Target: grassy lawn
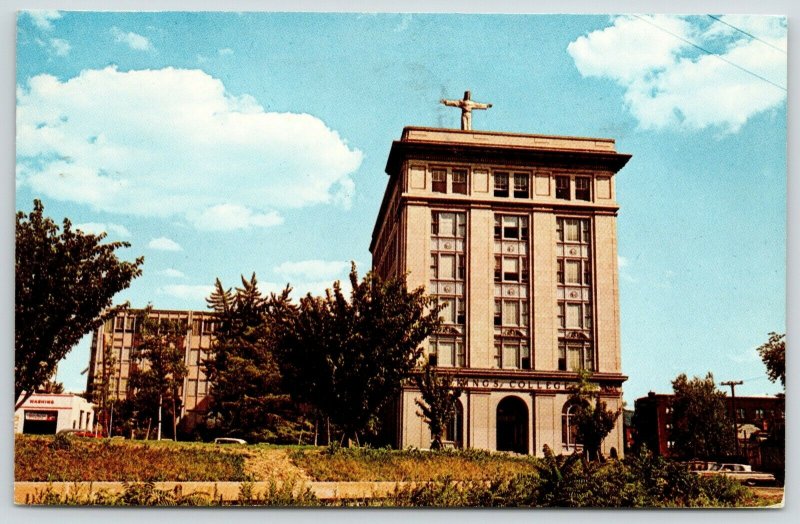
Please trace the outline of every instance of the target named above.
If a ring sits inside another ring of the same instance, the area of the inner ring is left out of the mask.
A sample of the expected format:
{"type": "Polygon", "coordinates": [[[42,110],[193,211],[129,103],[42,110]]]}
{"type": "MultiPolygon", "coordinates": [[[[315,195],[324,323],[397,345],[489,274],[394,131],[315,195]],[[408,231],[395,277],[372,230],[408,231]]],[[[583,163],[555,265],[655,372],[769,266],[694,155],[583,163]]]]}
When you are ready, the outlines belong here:
{"type": "Polygon", "coordinates": [[[21,481],[195,481],[287,480],[292,479],[323,481],[422,481],[449,478],[456,480],[484,480],[533,473],[537,459],[471,450],[434,453],[416,450],[395,451],[369,448],[339,449],[334,452],[311,446],[236,445],[222,446],[206,443],[159,441],[140,441],[70,438],[68,447],[59,447],[52,436],[32,436],[22,435],[15,438],[15,479],[21,481]]]}
{"type": "Polygon", "coordinates": [[[246,480],[244,455],[225,448],[206,444],[147,441],[132,441],[101,439],[69,438],[68,445],[58,446],[53,436],[16,436],[15,441],[15,481],[194,481],[223,480],[235,481],[246,480]]]}
{"type": "Polygon", "coordinates": [[[455,480],[486,480],[523,474],[534,474],[536,458],[484,452],[476,450],[431,452],[416,450],[391,451],[380,449],[339,449],[333,454],[324,449],[294,449],[289,455],[292,461],[305,471],[310,478],[321,481],[423,481],[447,478],[455,480]]]}
{"type": "MultiPolygon", "coordinates": [[[[720,478],[699,480],[690,498],[676,498],[666,490],[651,497],[651,491],[667,481],[666,477],[656,483],[619,462],[611,462],[553,476],[552,466],[544,459],[473,450],[448,450],[439,452],[359,448],[347,449],[319,448],[310,446],[238,445],[221,446],[213,444],[163,441],[137,441],[17,435],[15,439],[15,481],[107,481],[130,482],[163,481],[258,481],[285,481],[286,486],[309,481],[441,481],[407,488],[393,499],[375,503],[404,506],[483,506],[488,505],[567,506],[729,506],[750,507],[780,503],[782,495],[781,489],[748,489],[731,480],[720,478]],[[566,492],[571,498],[561,500],[566,492]]],[[[290,490],[272,494],[255,503],[247,499],[239,503],[291,505],[314,502],[314,498],[295,499],[290,490]]],[[[152,487],[133,487],[122,498],[133,504],[165,504],[150,500],[152,487]]],[[[675,488],[687,489],[682,482],[696,477],[672,478],[675,488]]],[[[59,498],[39,503],[67,503],[59,498]]],[[[105,502],[77,502],[110,504],[105,502]]]]}

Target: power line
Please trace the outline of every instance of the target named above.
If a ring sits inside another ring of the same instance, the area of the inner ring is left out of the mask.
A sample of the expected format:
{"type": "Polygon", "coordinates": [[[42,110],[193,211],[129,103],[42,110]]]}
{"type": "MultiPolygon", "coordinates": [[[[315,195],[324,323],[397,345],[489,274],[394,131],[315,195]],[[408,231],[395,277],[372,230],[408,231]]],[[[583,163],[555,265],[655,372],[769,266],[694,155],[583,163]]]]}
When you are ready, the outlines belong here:
{"type": "Polygon", "coordinates": [[[735,26],[715,16],[709,14],[708,16],[713,19],[736,30],[737,31],[763,43],[764,44],[784,54],[787,54],[786,50],[780,48],[774,45],[769,43],[758,37],[735,26]]]}
{"type": "Polygon", "coordinates": [[[648,20],[638,15],[633,14],[633,16],[682,41],[702,51],[707,54],[714,56],[720,60],[729,64],[744,72],[770,84],[786,92],[787,88],[780,85],[725,58],[694,43],[648,20]]]}

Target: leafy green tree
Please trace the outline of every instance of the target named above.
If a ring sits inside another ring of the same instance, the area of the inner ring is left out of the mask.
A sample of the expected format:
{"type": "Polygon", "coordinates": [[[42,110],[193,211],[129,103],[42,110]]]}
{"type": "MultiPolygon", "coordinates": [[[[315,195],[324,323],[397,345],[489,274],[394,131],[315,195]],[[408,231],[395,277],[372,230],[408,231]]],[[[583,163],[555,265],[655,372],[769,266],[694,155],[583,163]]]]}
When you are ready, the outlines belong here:
{"type": "Polygon", "coordinates": [[[451,375],[437,372],[435,367],[428,361],[420,372],[414,375],[414,382],[420,390],[422,400],[416,398],[415,402],[421,411],[416,414],[423,418],[428,425],[432,436],[431,449],[441,449],[443,436],[445,429],[452,421],[456,413],[456,404],[462,393],[462,388],[453,387],[453,379],[451,375]]]}
{"type": "Polygon", "coordinates": [[[322,297],[307,296],[300,300],[299,311],[274,322],[277,338],[276,348],[286,384],[295,400],[312,405],[344,431],[344,438],[358,440],[359,433],[376,431],[378,412],[400,391],[402,382],[415,366],[422,352],[421,343],[437,329],[439,308],[420,288],[409,292],[404,278],[384,280],[370,272],[360,281],[354,264],[350,274],[352,289],[349,301],[343,294],[339,281],[322,297]]]}
{"type": "Polygon", "coordinates": [[[172,421],[172,437],[176,438],[177,417],[181,407],[180,389],[187,374],[185,362],[185,339],[187,327],[177,320],[153,318],[150,313],[152,309],[148,306],[143,317],[141,331],[141,341],[131,352],[131,371],[129,381],[129,395],[132,401],[134,413],[139,422],[148,421],[148,426],[159,419],[159,409],[161,413],[161,420],[167,417],[172,421]]]}
{"type": "Polygon", "coordinates": [[[112,350],[112,333],[104,333],[102,341],[102,364],[100,367],[99,372],[94,374],[92,383],[90,389],[90,395],[89,400],[99,407],[99,411],[97,421],[104,429],[106,434],[110,436],[112,429],[110,425],[111,421],[110,413],[112,404],[111,394],[112,390],[112,381],[114,377],[117,361],[112,350]]]}
{"type": "Polygon", "coordinates": [[[576,385],[572,387],[569,401],[574,403],[576,407],[572,415],[572,419],[577,429],[577,441],[582,443],[585,456],[592,461],[598,460],[600,456],[600,451],[603,441],[613,429],[616,421],[622,413],[622,409],[614,410],[608,409],[606,402],[601,400],[599,388],[590,382],[591,373],[582,369],[579,373],[579,379],[576,385]]]}
{"type": "Polygon", "coordinates": [[[215,432],[232,436],[240,436],[253,441],[268,441],[289,442],[298,440],[296,435],[304,429],[301,415],[282,386],[282,376],[273,353],[272,322],[278,322],[287,311],[290,315],[295,311],[289,300],[289,287],[280,294],[264,298],[258,288],[255,274],[248,280],[242,277],[242,287],[233,291],[224,289],[220,281],[216,281],[215,290],[207,300],[216,315],[215,339],[212,345],[210,358],[204,362],[211,389],[210,421],[215,432]]]}
{"type": "Polygon", "coordinates": [[[674,443],[673,451],[679,456],[704,459],[730,455],[733,451],[733,442],[731,432],[731,422],[726,412],[725,394],[717,389],[714,381],[713,374],[709,372],[705,378],[693,377],[690,381],[685,374],[679,375],[672,383],[674,394],[672,405],[672,425],[671,438],[674,443]]]}
{"type": "Polygon", "coordinates": [[[785,334],[781,334],[770,332],[768,341],[757,348],[759,354],[767,369],[768,378],[773,382],[779,380],[785,389],[785,334]]]}
{"type": "Polygon", "coordinates": [[[121,261],[115,253],[117,249],[130,246],[124,242],[102,243],[105,234],[95,235],[73,230],[70,220],[64,218],[61,232],[54,221],[44,215],[42,201],[34,200],[33,211],[28,215],[21,211],[16,216],[15,305],[15,396],[17,408],[38,388],[54,376],[56,366],[79,341],[85,335],[116,314],[117,308],[110,308],[113,296],[119,291],[128,287],[133,279],[141,274],[142,256],[133,262],[121,261]]]}

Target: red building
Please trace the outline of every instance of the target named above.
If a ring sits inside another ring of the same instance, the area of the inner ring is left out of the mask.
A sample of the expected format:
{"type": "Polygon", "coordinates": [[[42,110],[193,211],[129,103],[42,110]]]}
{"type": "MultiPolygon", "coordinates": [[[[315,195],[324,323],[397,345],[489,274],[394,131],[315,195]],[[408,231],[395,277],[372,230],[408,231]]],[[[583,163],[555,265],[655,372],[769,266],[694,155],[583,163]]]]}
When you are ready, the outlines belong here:
{"type": "MultiPolygon", "coordinates": [[[[672,402],[674,395],[650,393],[646,396],[635,400],[634,428],[636,445],[645,444],[649,450],[666,457],[673,456],[671,435],[672,425],[672,402]]],[[[735,412],[732,397],[725,396],[725,400],[729,418],[736,420],[738,437],[744,451],[753,434],[766,435],[776,427],[783,427],[785,402],[783,398],[766,396],[762,397],[735,397],[735,412]]]]}

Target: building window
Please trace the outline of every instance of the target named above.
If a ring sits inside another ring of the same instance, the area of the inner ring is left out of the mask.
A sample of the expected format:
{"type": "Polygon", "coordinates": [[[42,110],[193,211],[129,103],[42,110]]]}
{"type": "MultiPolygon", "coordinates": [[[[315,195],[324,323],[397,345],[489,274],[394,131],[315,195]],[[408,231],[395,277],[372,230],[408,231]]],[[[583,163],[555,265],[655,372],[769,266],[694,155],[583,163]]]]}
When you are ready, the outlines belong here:
{"type": "Polygon", "coordinates": [[[440,316],[443,320],[443,324],[451,324],[464,325],[466,317],[465,310],[465,301],[463,298],[447,297],[438,298],[439,303],[444,306],[440,312],[440,316]]]}
{"type": "Polygon", "coordinates": [[[556,186],[556,198],[559,199],[570,200],[570,176],[555,176],[556,186]]]}
{"type": "Polygon", "coordinates": [[[443,323],[441,331],[428,340],[433,365],[446,366],[463,366],[466,359],[464,346],[466,319],[465,284],[466,278],[466,212],[433,211],[431,231],[430,278],[429,293],[444,306],[440,313],[443,323]]]}
{"type": "Polygon", "coordinates": [[[581,341],[565,340],[561,339],[559,342],[559,353],[558,366],[560,371],[594,370],[594,360],[593,349],[590,341],[581,341]]]}
{"type": "Polygon", "coordinates": [[[495,239],[520,240],[527,240],[529,233],[529,225],[528,217],[526,216],[495,215],[494,235],[495,239]]]}
{"type": "Polygon", "coordinates": [[[456,400],[454,407],[454,411],[453,416],[447,425],[445,426],[443,434],[443,441],[450,443],[456,448],[461,448],[463,445],[463,408],[460,400],[456,400]]]}
{"type": "Polygon", "coordinates": [[[562,371],[575,371],[580,369],[595,370],[594,359],[592,289],[592,277],[590,223],[589,219],[557,217],[556,222],[557,231],[556,262],[557,310],[559,334],[559,348],[558,369],[562,371]]]}
{"type": "Polygon", "coordinates": [[[123,332],[125,327],[125,317],[121,316],[117,316],[119,317],[115,317],[115,321],[114,330],[116,332],[123,332]]]}
{"type": "Polygon", "coordinates": [[[452,192],[460,194],[467,194],[467,169],[452,169],[452,192]]]}
{"type": "Polygon", "coordinates": [[[575,196],[576,200],[591,201],[591,179],[588,177],[575,177],[575,196]]]}
{"type": "Polygon", "coordinates": [[[432,184],[432,191],[440,193],[447,193],[447,171],[444,169],[433,169],[431,174],[432,184]]]}
{"type": "Polygon", "coordinates": [[[530,351],[527,339],[512,337],[503,338],[495,339],[495,358],[497,362],[497,367],[504,369],[531,369],[530,351]]]}
{"type": "Polygon", "coordinates": [[[575,415],[579,406],[576,402],[567,402],[562,409],[562,446],[564,451],[571,452],[582,449],[582,443],[578,441],[578,430],[575,418],[575,415]]]}
{"type": "Polygon", "coordinates": [[[509,174],[506,172],[494,172],[494,196],[499,197],[509,197],[509,174]]]}
{"type": "Polygon", "coordinates": [[[466,234],[466,217],[465,213],[440,212],[434,211],[432,214],[432,221],[431,232],[434,237],[464,238],[466,234]]]}
{"type": "Polygon", "coordinates": [[[529,175],[526,173],[514,173],[514,198],[529,198],[529,175]]]}
{"type": "Polygon", "coordinates": [[[439,367],[464,367],[466,364],[464,345],[462,340],[458,338],[440,335],[433,335],[430,340],[430,362],[439,367]]]}
{"type": "Polygon", "coordinates": [[[509,369],[529,369],[531,364],[529,341],[530,330],[529,307],[529,263],[528,258],[529,220],[527,216],[507,215],[496,214],[495,218],[494,267],[494,295],[495,305],[493,322],[494,326],[495,356],[497,367],[509,369]]]}

